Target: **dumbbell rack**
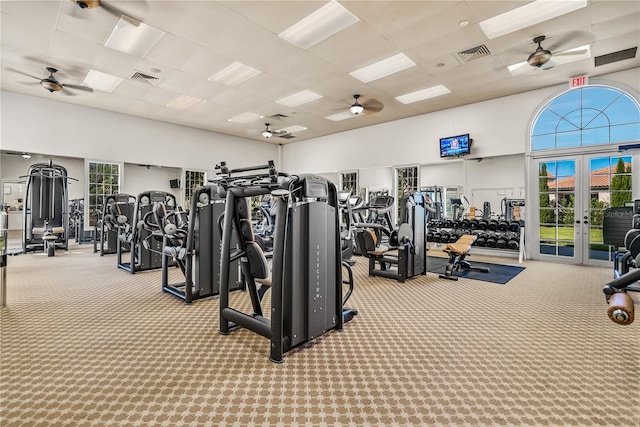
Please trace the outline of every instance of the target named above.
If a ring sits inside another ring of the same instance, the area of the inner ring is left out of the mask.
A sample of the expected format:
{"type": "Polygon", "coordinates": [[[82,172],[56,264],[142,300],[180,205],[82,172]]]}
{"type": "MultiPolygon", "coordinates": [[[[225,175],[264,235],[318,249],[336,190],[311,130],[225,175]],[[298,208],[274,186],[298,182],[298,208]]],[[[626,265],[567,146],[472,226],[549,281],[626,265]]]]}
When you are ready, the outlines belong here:
{"type": "Polygon", "coordinates": [[[510,221],[495,219],[490,220],[474,219],[470,220],[466,219],[461,221],[443,220],[433,220],[428,223],[427,232],[427,241],[437,244],[442,244],[453,243],[461,236],[467,234],[472,234],[478,236],[474,246],[488,249],[492,251],[504,251],[509,254],[519,253],[520,262],[524,255],[524,221],[510,221]]]}

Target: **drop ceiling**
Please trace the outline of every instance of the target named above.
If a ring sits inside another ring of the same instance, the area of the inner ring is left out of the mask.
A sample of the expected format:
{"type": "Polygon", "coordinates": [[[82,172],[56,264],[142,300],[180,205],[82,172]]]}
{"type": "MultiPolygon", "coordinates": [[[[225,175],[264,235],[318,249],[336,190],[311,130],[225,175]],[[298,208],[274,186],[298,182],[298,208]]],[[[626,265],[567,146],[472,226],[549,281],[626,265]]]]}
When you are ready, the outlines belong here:
{"type": "Polygon", "coordinates": [[[1,1],[1,86],[2,90],[278,144],[285,144],[568,82],[571,77],[586,74],[591,78],[640,66],[640,55],[595,67],[595,57],[635,47],[640,43],[640,1],[588,1],[586,7],[492,39],[487,37],[478,23],[531,2],[521,1],[344,1],[338,2],[359,20],[309,48],[301,49],[278,35],[329,2],[323,1],[106,1],[95,9],[80,9],[70,0],[50,1],[1,1]],[[104,46],[122,15],[164,32],[147,52],[129,54],[104,46]],[[525,60],[537,47],[532,38],[545,34],[544,48],[556,53],[587,45],[591,47],[588,57],[544,70],[532,68],[525,74],[513,76],[506,67],[525,60]],[[48,76],[47,65],[60,71],[54,76],[62,83],[80,86],[91,69],[122,79],[112,92],[71,90],[49,93],[37,81],[48,76]],[[403,52],[415,65],[388,76],[364,84],[349,73],[403,52]],[[261,71],[256,75],[232,87],[208,79],[236,61],[261,71]],[[409,104],[398,102],[397,96],[440,85],[445,86],[451,93],[409,104]],[[322,97],[294,108],[275,102],[305,89],[322,97]],[[356,93],[365,105],[365,114],[336,122],[325,118],[348,110],[356,93]],[[275,131],[295,126],[294,138],[265,138],[261,135],[267,121],[275,131]],[[197,98],[190,109],[178,110],[167,106],[179,97],[197,98]],[[263,117],[247,123],[228,120],[237,117],[263,117]],[[378,112],[367,111],[367,99],[375,102],[378,112]]]}

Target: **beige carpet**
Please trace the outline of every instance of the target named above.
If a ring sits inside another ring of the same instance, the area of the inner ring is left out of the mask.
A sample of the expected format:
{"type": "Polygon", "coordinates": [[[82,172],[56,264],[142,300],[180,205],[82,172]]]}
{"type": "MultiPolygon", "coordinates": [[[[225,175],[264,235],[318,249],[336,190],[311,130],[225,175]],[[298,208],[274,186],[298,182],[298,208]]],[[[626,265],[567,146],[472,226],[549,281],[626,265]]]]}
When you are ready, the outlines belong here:
{"type": "MultiPolygon", "coordinates": [[[[69,252],[51,258],[35,254],[8,258],[8,306],[1,310],[0,426],[293,426],[354,426],[519,425],[640,426],[640,321],[626,327],[613,324],[608,318],[601,285],[613,276],[609,269],[526,262],[526,270],[505,285],[462,279],[454,283],[430,274],[400,284],[384,278],[367,278],[364,259],[356,267],[356,291],[349,304],[361,313],[341,332],[331,332],[307,347],[288,353],[282,365],[269,362],[268,340],[244,330],[225,337],[218,334],[218,303],[216,299],[200,300],[189,306],[161,291],[159,271],[131,274],[115,268],[115,256],[98,257],[90,245],[72,246],[69,252]]],[[[233,299],[248,297],[237,292],[233,299]]]]}

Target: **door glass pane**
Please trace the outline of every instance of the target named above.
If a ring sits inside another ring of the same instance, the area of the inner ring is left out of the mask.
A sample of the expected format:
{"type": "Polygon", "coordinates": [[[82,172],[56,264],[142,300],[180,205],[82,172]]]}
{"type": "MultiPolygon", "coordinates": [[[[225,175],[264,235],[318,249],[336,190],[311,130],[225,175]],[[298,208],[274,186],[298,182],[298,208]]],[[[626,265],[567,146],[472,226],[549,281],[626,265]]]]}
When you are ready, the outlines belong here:
{"type": "Polygon", "coordinates": [[[588,217],[584,219],[589,223],[588,244],[589,259],[602,260],[611,260],[615,249],[603,244],[603,233],[602,228],[605,209],[612,207],[621,207],[632,200],[632,156],[609,156],[589,159],[590,190],[589,197],[588,217]]]}
{"type": "Polygon", "coordinates": [[[539,165],[539,230],[540,242],[539,249],[541,254],[566,257],[575,257],[575,224],[576,216],[575,193],[575,184],[576,173],[574,160],[564,160],[556,162],[544,162],[539,165]]]}

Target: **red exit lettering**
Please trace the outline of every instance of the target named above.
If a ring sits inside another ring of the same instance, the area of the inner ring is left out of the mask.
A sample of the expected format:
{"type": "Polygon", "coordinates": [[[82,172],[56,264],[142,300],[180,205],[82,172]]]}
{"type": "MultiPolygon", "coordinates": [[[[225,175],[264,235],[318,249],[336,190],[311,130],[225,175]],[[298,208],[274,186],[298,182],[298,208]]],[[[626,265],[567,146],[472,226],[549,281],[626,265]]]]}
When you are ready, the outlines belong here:
{"type": "Polygon", "coordinates": [[[580,76],[571,78],[570,83],[570,87],[574,88],[587,85],[588,80],[586,75],[582,76],[580,76]]]}

